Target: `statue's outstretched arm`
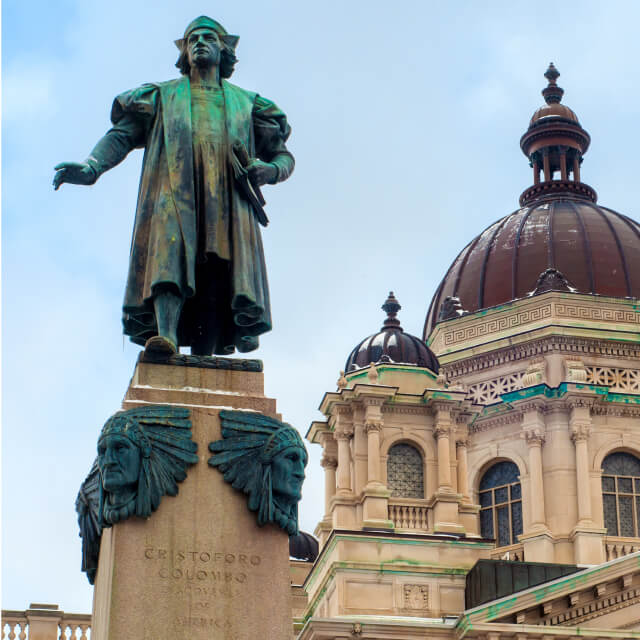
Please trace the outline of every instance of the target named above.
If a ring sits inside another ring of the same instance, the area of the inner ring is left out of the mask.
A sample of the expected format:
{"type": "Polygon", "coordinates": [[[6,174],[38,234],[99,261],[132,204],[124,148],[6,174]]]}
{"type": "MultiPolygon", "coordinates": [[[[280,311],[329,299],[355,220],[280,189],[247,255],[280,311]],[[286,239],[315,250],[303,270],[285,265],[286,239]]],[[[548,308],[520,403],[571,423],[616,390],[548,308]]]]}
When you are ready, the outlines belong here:
{"type": "Polygon", "coordinates": [[[87,159],[82,163],[70,162],[63,162],[54,167],[56,173],[53,180],[53,185],[56,190],[65,182],[74,184],[91,185],[95,183],[100,175],[118,164],[125,158],[130,151],[137,147],[144,145],[144,128],[137,120],[129,116],[125,116],[99,140],[87,159]]]}

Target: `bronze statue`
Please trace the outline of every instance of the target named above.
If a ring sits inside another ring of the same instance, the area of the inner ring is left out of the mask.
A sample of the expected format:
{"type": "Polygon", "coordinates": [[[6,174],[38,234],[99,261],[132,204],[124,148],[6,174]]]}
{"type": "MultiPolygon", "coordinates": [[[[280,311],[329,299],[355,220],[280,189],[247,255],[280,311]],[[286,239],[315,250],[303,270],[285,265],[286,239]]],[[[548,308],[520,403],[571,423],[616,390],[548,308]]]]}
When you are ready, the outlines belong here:
{"type": "Polygon", "coordinates": [[[235,49],[238,39],[209,17],[201,16],[189,24],[182,39],[175,42],[181,52],[176,64],[183,77],[165,82],[147,84],[115,97],[111,114],[113,128],[100,140],[84,163],[58,163],[53,183],[56,190],[63,182],[92,185],[101,174],[120,163],[133,148],[145,147],[145,151],[123,308],[124,333],[151,352],[169,355],[178,351],[180,345],[190,346],[193,355],[229,354],[257,349],[258,336],[272,328],[269,295],[259,223],[266,225],[259,185],[279,183],[290,176],[295,162],[284,144],[291,132],[284,113],[271,101],[228,82],[236,62],[235,49]]]}

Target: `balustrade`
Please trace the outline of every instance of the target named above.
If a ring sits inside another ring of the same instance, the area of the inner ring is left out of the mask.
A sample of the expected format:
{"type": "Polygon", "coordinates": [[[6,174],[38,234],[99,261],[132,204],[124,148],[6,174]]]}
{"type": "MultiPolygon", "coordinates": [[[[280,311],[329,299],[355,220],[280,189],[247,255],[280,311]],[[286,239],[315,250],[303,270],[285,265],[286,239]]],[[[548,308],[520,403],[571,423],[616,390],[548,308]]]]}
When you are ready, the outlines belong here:
{"type": "Polygon", "coordinates": [[[613,560],[635,552],[640,550],[640,538],[630,538],[611,536],[606,536],[605,543],[606,561],[613,560]]]}
{"type": "Polygon", "coordinates": [[[423,532],[428,530],[428,508],[425,501],[396,498],[389,500],[388,511],[388,518],[393,522],[395,529],[407,529],[418,530],[423,532]]]}
{"type": "Polygon", "coordinates": [[[29,640],[31,636],[32,625],[38,640],[91,640],[91,615],[66,613],[58,609],[56,605],[32,605],[29,609],[24,611],[2,610],[0,633],[0,640],[29,640]]]}

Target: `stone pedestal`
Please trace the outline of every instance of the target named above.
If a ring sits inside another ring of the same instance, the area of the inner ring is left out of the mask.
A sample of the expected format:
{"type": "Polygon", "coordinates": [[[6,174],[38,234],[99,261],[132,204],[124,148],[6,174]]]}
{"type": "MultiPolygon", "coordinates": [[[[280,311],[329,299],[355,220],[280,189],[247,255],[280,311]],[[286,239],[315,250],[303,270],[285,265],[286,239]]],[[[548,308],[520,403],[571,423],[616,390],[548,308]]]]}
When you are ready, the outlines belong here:
{"type": "Polygon", "coordinates": [[[388,529],[393,529],[394,526],[388,515],[388,500],[390,496],[390,491],[388,491],[384,485],[378,483],[378,486],[369,486],[364,490],[363,503],[363,528],[388,529]]]}
{"type": "Polygon", "coordinates": [[[94,597],[92,639],[97,640],[168,640],[288,638],[292,633],[288,538],[285,531],[271,524],[258,528],[255,515],[248,510],[246,496],[225,482],[221,473],[208,465],[208,444],[221,438],[218,412],[224,408],[254,410],[276,418],[276,401],[263,396],[263,373],[204,368],[200,366],[153,364],[140,362],[137,366],[124,401],[125,410],[146,404],[168,404],[187,407],[191,410],[193,438],[198,444],[198,463],[189,469],[176,497],[165,496],[156,512],[147,521],[135,517],[104,530],[94,597]]]}
{"type": "Polygon", "coordinates": [[[524,557],[527,562],[539,562],[552,563],[555,561],[554,550],[554,540],[552,535],[549,530],[542,526],[519,536],[518,540],[523,546],[524,557]]]}
{"type": "Polygon", "coordinates": [[[574,548],[574,562],[577,564],[588,564],[593,565],[605,562],[605,552],[604,537],[606,534],[606,529],[602,528],[583,526],[577,526],[571,533],[569,539],[573,542],[574,548]]]}
{"type": "Polygon", "coordinates": [[[434,517],[434,532],[439,533],[448,533],[461,534],[465,533],[464,527],[460,523],[458,509],[462,496],[452,491],[440,490],[434,494],[432,506],[434,517]]]}

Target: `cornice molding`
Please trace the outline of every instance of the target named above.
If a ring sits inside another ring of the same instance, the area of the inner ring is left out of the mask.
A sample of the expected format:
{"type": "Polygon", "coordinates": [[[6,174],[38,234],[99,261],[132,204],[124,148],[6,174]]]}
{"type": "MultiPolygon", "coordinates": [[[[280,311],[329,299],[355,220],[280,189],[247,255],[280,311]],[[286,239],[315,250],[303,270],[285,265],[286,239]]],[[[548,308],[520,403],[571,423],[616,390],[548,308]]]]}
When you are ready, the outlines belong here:
{"type": "Polygon", "coordinates": [[[552,353],[579,354],[583,356],[604,356],[640,360],[640,343],[636,345],[623,342],[612,342],[598,339],[580,338],[568,336],[548,336],[517,345],[504,347],[488,353],[461,359],[454,362],[441,364],[441,369],[450,383],[461,377],[487,369],[517,361],[528,359],[552,353]]]}

